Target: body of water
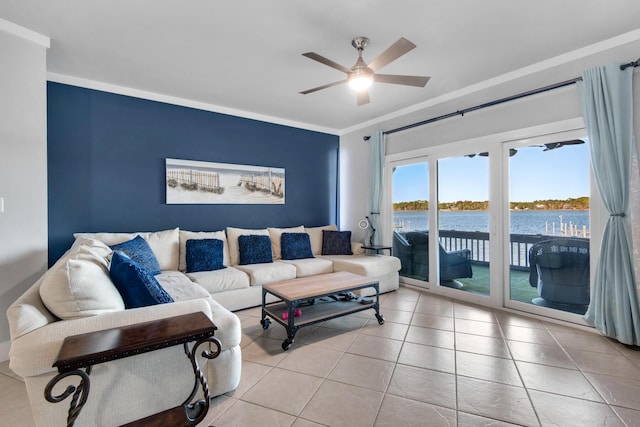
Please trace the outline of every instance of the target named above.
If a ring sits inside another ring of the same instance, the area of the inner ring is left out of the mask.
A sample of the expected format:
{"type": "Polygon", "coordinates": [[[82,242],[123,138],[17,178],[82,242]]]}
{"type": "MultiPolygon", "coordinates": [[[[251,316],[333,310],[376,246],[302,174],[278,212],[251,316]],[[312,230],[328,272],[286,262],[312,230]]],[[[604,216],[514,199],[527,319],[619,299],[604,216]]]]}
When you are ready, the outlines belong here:
{"type": "MultiPolygon", "coordinates": [[[[532,234],[553,235],[572,234],[569,230],[573,230],[573,234],[579,237],[589,237],[589,211],[569,210],[537,210],[533,211],[510,211],[510,233],[515,234],[532,234]]],[[[489,211],[439,211],[440,230],[447,230],[472,231],[489,232],[489,211]]],[[[399,231],[422,230],[428,229],[428,211],[394,211],[393,216],[394,228],[399,231]]]]}

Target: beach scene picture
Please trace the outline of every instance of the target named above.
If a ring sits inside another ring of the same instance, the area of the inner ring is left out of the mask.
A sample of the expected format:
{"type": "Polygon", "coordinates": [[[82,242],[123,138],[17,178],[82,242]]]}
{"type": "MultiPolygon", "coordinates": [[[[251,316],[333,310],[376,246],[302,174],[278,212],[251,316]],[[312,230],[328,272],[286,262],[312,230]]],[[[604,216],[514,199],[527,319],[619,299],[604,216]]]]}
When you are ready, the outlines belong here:
{"type": "Polygon", "coordinates": [[[219,163],[166,158],[166,204],[285,204],[285,168],[219,163]]]}

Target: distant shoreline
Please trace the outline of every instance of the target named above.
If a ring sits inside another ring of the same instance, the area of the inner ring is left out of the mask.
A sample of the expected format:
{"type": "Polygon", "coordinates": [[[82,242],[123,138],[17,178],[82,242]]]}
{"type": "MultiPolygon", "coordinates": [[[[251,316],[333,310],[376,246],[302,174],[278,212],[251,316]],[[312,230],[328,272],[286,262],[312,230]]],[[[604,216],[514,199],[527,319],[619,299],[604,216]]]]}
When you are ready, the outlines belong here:
{"type": "MultiPolygon", "coordinates": [[[[590,207],[590,198],[585,196],[584,197],[572,198],[560,200],[558,199],[536,200],[531,202],[510,202],[510,210],[515,211],[552,211],[563,210],[588,211],[590,207]]],[[[489,201],[477,201],[461,200],[463,201],[445,202],[438,203],[438,210],[443,211],[487,211],[489,208],[489,201]]],[[[414,200],[416,201],[399,202],[393,203],[393,211],[397,212],[406,211],[427,211],[430,203],[426,200],[414,200]]]]}

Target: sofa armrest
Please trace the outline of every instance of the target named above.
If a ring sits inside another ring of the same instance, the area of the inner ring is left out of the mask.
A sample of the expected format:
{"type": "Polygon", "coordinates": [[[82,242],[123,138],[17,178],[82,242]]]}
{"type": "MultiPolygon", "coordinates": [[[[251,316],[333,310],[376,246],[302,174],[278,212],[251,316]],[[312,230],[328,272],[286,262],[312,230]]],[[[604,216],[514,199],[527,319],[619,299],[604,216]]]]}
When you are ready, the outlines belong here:
{"type": "Polygon", "coordinates": [[[149,321],[201,311],[211,318],[211,307],[205,298],[151,306],[109,313],[78,319],[57,321],[23,335],[12,341],[10,352],[10,367],[14,372],[23,377],[35,376],[54,371],[53,364],[65,337],[149,321]]]}

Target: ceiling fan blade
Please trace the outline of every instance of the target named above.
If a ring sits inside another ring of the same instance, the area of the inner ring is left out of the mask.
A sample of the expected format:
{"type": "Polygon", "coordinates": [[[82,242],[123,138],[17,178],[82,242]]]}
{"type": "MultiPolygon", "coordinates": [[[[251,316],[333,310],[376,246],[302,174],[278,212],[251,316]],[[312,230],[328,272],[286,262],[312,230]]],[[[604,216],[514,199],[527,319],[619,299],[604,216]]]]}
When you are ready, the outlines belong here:
{"type": "Polygon", "coordinates": [[[299,92],[301,94],[307,94],[338,85],[347,82],[347,78],[343,80],[334,82],[317,87],[307,90],[299,92]]]}
{"type": "Polygon", "coordinates": [[[368,64],[368,67],[375,72],[376,71],[382,68],[398,58],[416,47],[416,45],[411,42],[403,37],[402,37],[383,52],[376,58],[368,64]]]}
{"type": "Polygon", "coordinates": [[[367,89],[364,89],[357,92],[357,103],[358,107],[368,103],[370,102],[369,93],[367,89]]]}
{"type": "Polygon", "coordinates": [[[352,70],[337,63],[331,60],[313,52],[302,53],[303,57],[304,56],[336,69],[343,72],[347,74],[351,74],[352,70]]]}
{"type": "Polygon", "coordinates": [[[431,77],[421,76],[395,75],[377,74],[373,74],[374,81],[382,83],[395,84],[413,86],[420,87],[424,87],[431,77]]]}
{"type": "Polygon", "coordinates": [[[576,140],[560,141],[562,142],[545,143],[544,145],[546,148],[542,151],[548,151],[563,147],[563,146],[567,145],[571,145],[584,144],[584,141],[579,139],[574,139],[576,140]]]}

